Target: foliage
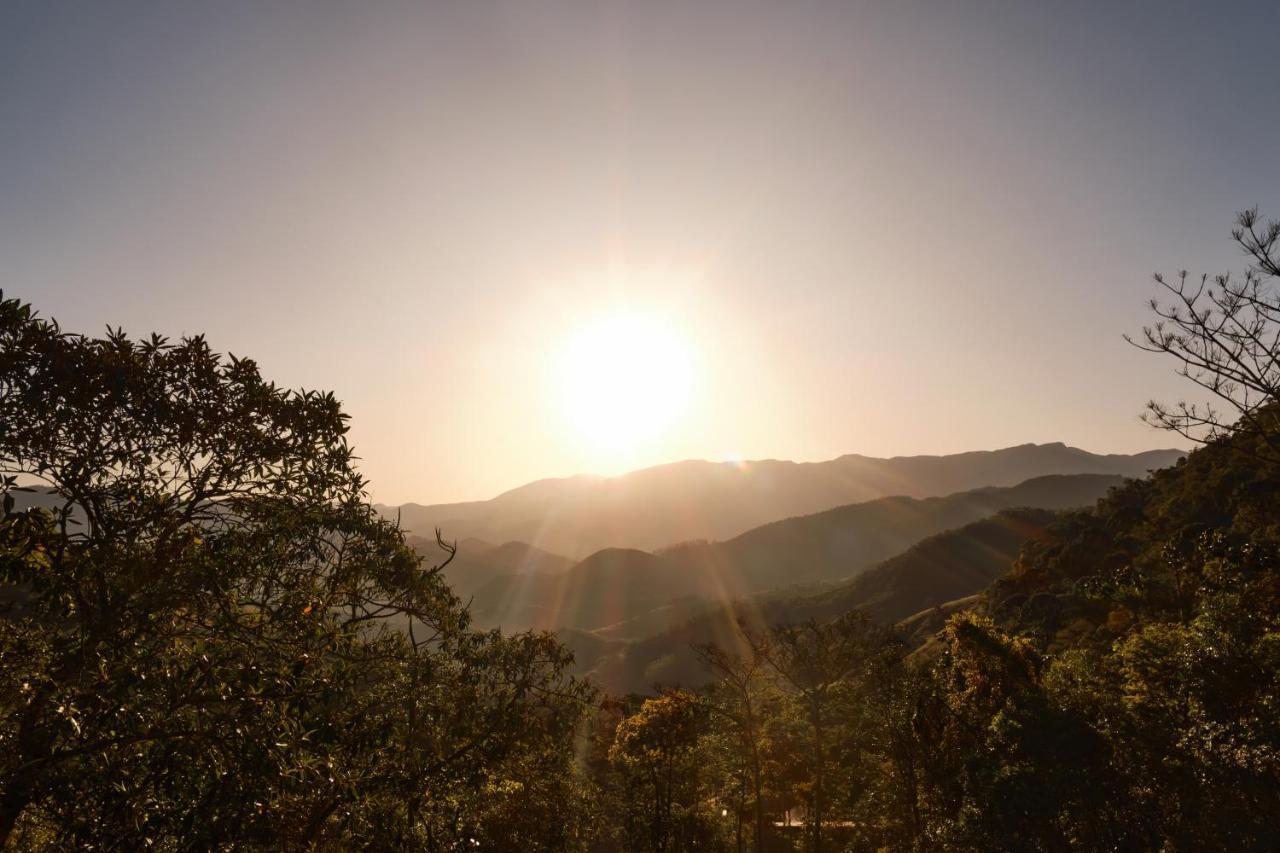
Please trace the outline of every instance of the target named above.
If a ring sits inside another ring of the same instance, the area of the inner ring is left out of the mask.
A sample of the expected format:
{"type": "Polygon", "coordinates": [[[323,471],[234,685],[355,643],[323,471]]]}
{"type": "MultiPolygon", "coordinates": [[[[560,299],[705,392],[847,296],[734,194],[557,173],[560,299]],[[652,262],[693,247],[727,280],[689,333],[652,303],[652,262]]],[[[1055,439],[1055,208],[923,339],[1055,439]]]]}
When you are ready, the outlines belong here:
{"type": "Polygon", "coordinates": [[[651,850],[656,853],[710,846],[718,829],[713,811],[702,795],[702,770],[706,761],[702,737],[706,729],[706,707],[697,697],[682,691],[673,691],[645,701],[636,713],[619,722],[609,754],[610,762],[627,791],[622,819],[625,830],[623,834],[628,850],[651,850]]]}
{"type": "Polygon", "coordinates": [[[855,610],[827,624],[810,620],[797,626],[779,626],[773,630],[764,653],[789,695],[803,726],[794,754],[801,771],[799,786],[806,807],[807,849],[817,852],[825,848],[823,821],[831,801],[840,801],[847,813],[866,790],[863,786],[846,784],[862,762],[873,721],[866,719],[871,691],[886,677],[883,668],[900,652],[890,635],[855,610]]]}
{"type": "MultiPolygon", "coordinates": [[[[202,338],[132,340],[116,329],[99,340],[69,334],[16,300],[0,298],[0,462],[5,509],[0,524],[0,578],[7,603],[0,624],[0,841],[113,848],[344,845],[448,849],[460,839],[500,834],[501,812],[514,797],[527,811],[563,800],[566,793],[545,781],[568,761],[571,732],[587,690],[564,675],[570,658],[548,636],[476,634],[435,568],[424,570],[396,527],[371,510],[346,440],[347,420],[332,394],[285,391],[261,378],[252,360],[219,357],[202,338]]],[[[543,831],[538,838],[521,837],[526,849],[564,847],[543,831]]]]}

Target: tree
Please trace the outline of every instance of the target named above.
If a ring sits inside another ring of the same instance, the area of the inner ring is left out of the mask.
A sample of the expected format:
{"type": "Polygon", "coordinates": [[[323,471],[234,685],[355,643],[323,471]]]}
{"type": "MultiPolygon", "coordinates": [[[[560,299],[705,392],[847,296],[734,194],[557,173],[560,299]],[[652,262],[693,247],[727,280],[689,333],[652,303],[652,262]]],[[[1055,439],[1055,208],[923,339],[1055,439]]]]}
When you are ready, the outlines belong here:
{"type": "Polygon", "coordinates": [[[1252,262],[1241,277],[1227,273],[1192,281],[1184,269],[1174,280],[1157,273],[1153,279],[1174,298],[1166,305],[1153,298],[1150,305],[1158,320],[1136,339],[1126,335],[1126,340],[1143,350],[1169,355],[1179,362],[1178,372],[1212,397],[1208,403],[1181,402],[1173,405],[1150,401],[1144,420],[1199,443],[1243,431],[1265,438],[1267,451],[1280,456],[1280,411],[1275,405],[1280,387],[1280,296],[1274,291],[1274,280],[1280,276],[1280,222],[1262,220],[1256,208],[1239,213],[1232,237],[1252,262]]]}
{"type": "Polygon", "coordinates": [[[705,705],[693,695],[683,691],[673,691],[645,701],[638,711],[619,724],[609,756],[612,763],[622,774],[631,796],[630,806],[636,818],[634,825],[639,831],[630,839],[632,850],[645,846],[655,853],[691,849],[703,835],[710,835],[699,811],[702,800],[700,739],[705,729],[705,705]]]}
{"type": "Polygon", "coordinates": [[[936,745],[919,736],[924,732],[941,730],[936,720],[927,720],[930,710],[940,711],[940,704],[936,700],[936,688],[928,666],[910,667],[899,661],[897,665],[881,670],[872,685],[873,694],[870,703],[879,723],[877,753],[883,757],[883,775],[879,781],[885,794],[881,799],[881,826],[885,836],[876,847],[913,849],[925,843],[929,836],[923,789],[929,763],[936,755],[936,745]]]}
{"type": "Polygon", "coordinates": [[[202,338],[131,340],[118,329],[97,340],[66,332],[19,301],[0,297],[0,463],[4,503],[0,523],[0,579],[6,603],[0,617],[0,842],[141,847],[167,842],[197,847],[334,845],[383,833],[389,845],[441,848],[484,817],[458,805],[504,769],[569,747],[554,740],[575,718],[587,691],[564,675],[570,657],[547,637],[476,635],[435,567],[424,569],[395,526],[373,512],[347,440],[347,417],[332,394],[286,391],[263,379],[252,360],[217,356],[202,338]]]}
{"type": "MultiPolygon", "coordinates": [[[[763,732],[765,723],[765,695],[768,690],[767,675],[766,638],[739,624],[739,633],[743,645],[742,654],[724,649],[713,643],[693,647],[700,661],[717,679],[709,698],[713,715],[726,723],[734,734],[744,765],[741,770],[751,786],[754,848],[758,852],[765,850],[765,779],[764,775],[765,753],[763,732]]],[[[737,848],[741,849],[741,825],[739,816],[737,848]]]]}
{"type": "Polygon", "coordinates": [[[797,626],[776,626],[764,651],[765,658],[794,693],[809,731],[805,748],[807,771],[811,788],[807,817],[808,849],[817,853],[823,849],[823,823],[829,803],[829,779],[836,755],[851,764],[861,732],[858,723],[873,680],[878,677],[892,646],[890,633],[873,625],[861,612],[852,611],[829,623],[807,622],[797,626]]]}
{"type": "MultiPolygon", "coordinates": [[[[1280,658],[1275,652],[1280,614],[1280,549],[1274,541],[1244,541],[1216,530],[1198,536],[1189,553],[1167,555],[1194,565],[1196,591],[1190,608],[1139,608],[1140,617],[1108,647],[1082,646],[1054,659],[1045,681],[1057,703],[1088,722],[1110,744],[1108,772],[1090,774],[1097,785],[1107,789],[1112,837],[1135,847],[1260,850],[1274,847],[1273,815],[1280,809],[1276,783],[1280,773],[1280,658]]],[[[1119,590],[1102,588],[1101,601],[1119,590]]]]}

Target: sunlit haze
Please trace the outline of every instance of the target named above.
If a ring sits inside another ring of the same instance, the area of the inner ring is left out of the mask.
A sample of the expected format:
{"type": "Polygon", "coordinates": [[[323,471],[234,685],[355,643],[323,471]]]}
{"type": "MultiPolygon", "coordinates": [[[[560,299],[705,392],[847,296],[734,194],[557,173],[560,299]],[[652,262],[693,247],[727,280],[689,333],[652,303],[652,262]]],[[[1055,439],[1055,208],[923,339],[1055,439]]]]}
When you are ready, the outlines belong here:
{"type": "Polygon", "coordinates": [[[1153,270],[1217,271],[1241,264],[1226,234],[1239,208],[1276,199],[1280,113],[1250,97],[1255,81],[1275,79],[1280,8],[1272,5],[942,3],[818,4],[738,3],[82,3],[75,14],[49,14],[45,3],[7,2],[0,13],[0,254],[4,289],[79,332],[204,333],[216,349],[253,358],[280,385],[333,390],[352,417],[351,438],[376,500],[392,503],[482,499],[538,478],[621,471],[688,458],[822,460],[853,452],[884,457],[1060,441],[1096,452],[1133,452],[1175,443],[1137,420],[1148,397],[1178,398],[1182,385],[1166,363],[1130,349],[1120,337],[1145,323],[1153,270]]]}

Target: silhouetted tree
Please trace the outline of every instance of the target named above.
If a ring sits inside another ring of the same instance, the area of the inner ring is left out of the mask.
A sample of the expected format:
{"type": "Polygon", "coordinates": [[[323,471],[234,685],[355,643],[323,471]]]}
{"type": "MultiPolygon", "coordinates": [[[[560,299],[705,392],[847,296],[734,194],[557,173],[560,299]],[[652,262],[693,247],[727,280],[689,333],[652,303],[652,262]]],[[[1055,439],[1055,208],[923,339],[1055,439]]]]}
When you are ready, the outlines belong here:
{"type": "Polygon", "coordinates": [[[441,849],[483,832],[487,816],[479,792],[540,778],[564,766],[586,689],[564,676],[570,657],[550,637],[481,635],[467,630],[467,617],[434,568],[424,570],[396,527],[372,510],[346,440],[347,418],[332,394],[286,391],[263,379],[252,360],[217,356],[202,338],[131,340],[117,329],[98,340],[65,332],[16,300],[0,298],[0,470],[3,474],[0,561],[0,843],[20,834],[24,846],[139,848],[180,844],[188,848],[335,845],[376,837],[388,846],[441,849]]]}
{"type": "Polygon", "coordinates": [[[1280,441],[1272,437],[1280,433],[1280,412],[1275,405],[1280,387],[1280,296],[1274,289],[1275,279],[1280,278],[1280,222],[1262,220],[1256,208],[1240,212],[1232,237],[1252,262],[1241,277],[1229,273],[1192,280],[1184,269],[1174,280],[1157,273],[1154,280],[1173,297],[1167,305],[1154,298],[1150,307],[1159,319],[1136,339],[1126,335],[1126,340],[1144,350],[1170,355],[1179,362],[1178,372],[1211,396],[1207,403],[1183,402],[1172,405],[1150,401],[1144,417],[1149,423],[1199,442],[1245,430],[1265,438],[1265,447],[1274,454],[1280,454],[1280,441]]]}

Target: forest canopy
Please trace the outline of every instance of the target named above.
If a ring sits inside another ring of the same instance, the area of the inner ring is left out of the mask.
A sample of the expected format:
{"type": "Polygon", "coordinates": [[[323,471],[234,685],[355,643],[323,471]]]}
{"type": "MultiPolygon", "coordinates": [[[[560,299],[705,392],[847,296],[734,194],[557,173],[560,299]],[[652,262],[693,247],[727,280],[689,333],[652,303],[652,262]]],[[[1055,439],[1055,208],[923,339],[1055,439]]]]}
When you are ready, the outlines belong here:
{"type": "Polygon", "coordinates": [[[346,439],[347,419],[332,394],[282,390],[261,377],[252,360],[218,356],[202,338],[133,340],[117,330],[98,340],[69,333],[15,299],[0,300],[0,462],[5,479],[0,555],[6,609],[0,627],[0,835],[16,847],[177,848],[351,846],[452,850],[464,841],[554,849],[573,826],[532,816],[564,812],[573,727],[592,691],[564,674],[569,657],[549,635],[476,633],[435,567],[423,567],[396,527],[372,511],[346,439]]]}

